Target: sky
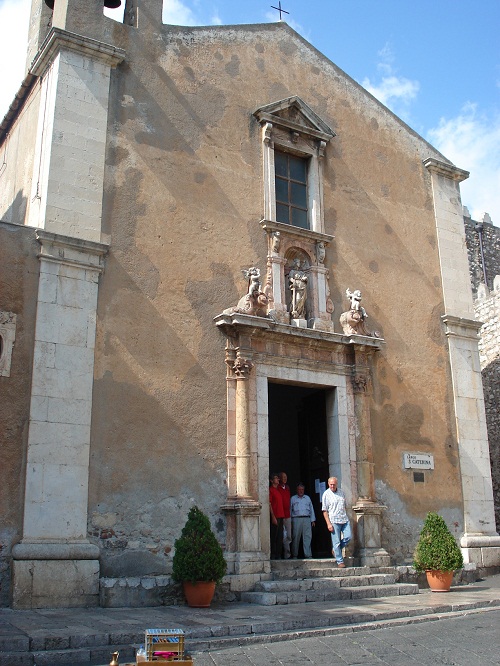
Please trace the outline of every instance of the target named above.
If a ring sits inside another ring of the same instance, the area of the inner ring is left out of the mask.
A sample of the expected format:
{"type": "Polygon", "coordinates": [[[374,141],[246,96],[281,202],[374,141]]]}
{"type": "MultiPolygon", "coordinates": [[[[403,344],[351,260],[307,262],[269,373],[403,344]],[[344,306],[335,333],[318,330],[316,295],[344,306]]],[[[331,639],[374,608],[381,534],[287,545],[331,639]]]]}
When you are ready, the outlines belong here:
{"type": "MultiPolygon", "coordinates": [[[[281,0],[281,6],[290,13],[282,18],[315,47],[375,96],[460,168],[471,172],[470,178],[461,184],[462,203],[468,207],[474,219],[480,220],[487,211],[496,225],[500,223],[500,0],[322,0],[281,0]]],[[[273,22],[279,20],[279,13],[270,6],[278,6],[278,0],[164,0],[163,23],[186,25],[205,25],[273,22]]],[[[31,0],[0,0],[0,119],[5,115],[24,77],[27,32],[31,0]]],[[[124,7],[120,10],[106,10],[108,16],[120,20],[124,7]]]]}

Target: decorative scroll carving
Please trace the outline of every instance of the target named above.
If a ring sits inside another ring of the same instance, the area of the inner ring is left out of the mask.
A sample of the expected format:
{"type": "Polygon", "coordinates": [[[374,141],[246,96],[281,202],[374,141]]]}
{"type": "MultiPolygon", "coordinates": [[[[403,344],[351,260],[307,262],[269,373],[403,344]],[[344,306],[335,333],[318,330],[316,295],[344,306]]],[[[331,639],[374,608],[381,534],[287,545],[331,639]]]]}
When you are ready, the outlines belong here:
{"type": "Polygon", "coordinates": [[[252,267],[247,270],[242,271],[248,282],[248,287],[247,294],[240,299],[237,306],[224,310],[223,314],[233,314],[237,313],[263,317],[267,317],[267,311],[269,300],[267,295],[262,290],[260,279],[260,271],[257,267],[252,267]]]}
{"type": "Polygon", "coordinates": [[[369,380],[367,376],[363,374],[359,373],[355,373],[352,377],[352,382],[355,393],[367,393],[369,386],[369,380]]]}
{"type": "Polygon", "coordinates": [[[377,332],[370,333],[366,327],[365,322],[368,317],[366,311],[361,305],[361,300],[362,298],[360,290],[356,290],[352,293],[349,288],[346,291],[346,295],[350,302],[350,310],[341,315],[340,320],[343,330],[346,335],[359,335],[373,337],[380,337],[377,332]]]}
{"type": "Polygon", "coordinates": [[[326,302],[326,312],[331,315],[334,311],[334,306],[333,302],[331,298],[331,292],[329,282],[329,270],[326,270],[325,279],[326,302]]]}

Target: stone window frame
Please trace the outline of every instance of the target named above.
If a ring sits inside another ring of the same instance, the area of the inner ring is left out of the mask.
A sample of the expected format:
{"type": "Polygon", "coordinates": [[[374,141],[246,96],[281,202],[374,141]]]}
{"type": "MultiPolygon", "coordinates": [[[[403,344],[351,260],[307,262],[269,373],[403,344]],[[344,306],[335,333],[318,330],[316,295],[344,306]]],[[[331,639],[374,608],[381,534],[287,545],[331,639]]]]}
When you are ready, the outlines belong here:
{"type": "Polygon", "coordinates": [[[261,124],[262,132],[264,171],[264,219],[276,222],[275,163],[274,149],[307,159],[307,177],[309,230],[318,233],[324,233],[323,176],[323,168],[322,164],[327,143],[337,134],[297,95],[259,108],[253,114],[261,124]]]}

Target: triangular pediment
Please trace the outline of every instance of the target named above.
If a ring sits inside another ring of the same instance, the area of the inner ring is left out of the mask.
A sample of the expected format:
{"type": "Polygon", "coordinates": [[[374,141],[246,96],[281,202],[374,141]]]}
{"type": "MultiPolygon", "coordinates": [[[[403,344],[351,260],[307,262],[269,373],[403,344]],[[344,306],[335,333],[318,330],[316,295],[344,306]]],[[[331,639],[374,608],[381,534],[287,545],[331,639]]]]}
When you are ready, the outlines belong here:
{"type": "Polygon", "coordinates": [[[335,136],[335,132],[298,96],[294,96],[260,107],[254,112],[254,116],[261,122],[269,122],[274,125],[307,134],[324,141],[328,141],[335,136]]]}

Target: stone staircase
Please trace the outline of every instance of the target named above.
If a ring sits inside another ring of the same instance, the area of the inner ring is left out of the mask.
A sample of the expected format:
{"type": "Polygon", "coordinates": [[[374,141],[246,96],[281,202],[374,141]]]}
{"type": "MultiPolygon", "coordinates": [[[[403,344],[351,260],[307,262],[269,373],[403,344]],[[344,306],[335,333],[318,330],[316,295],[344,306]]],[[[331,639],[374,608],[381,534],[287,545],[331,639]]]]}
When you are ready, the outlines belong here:
{"type": "Polygon", "coordinates": [[[336,601],[418,594],[419,586],[414,583],[398,583],[399,576],[397,570],[393,567],[376,568],[348,566],[340,570],[330,558],[322,560],[291,560],[275,561],[271,562],[272,579],[255,584],[254,591],[241,593],[241,601],[266,606],[309,602],[336,601]]]}

